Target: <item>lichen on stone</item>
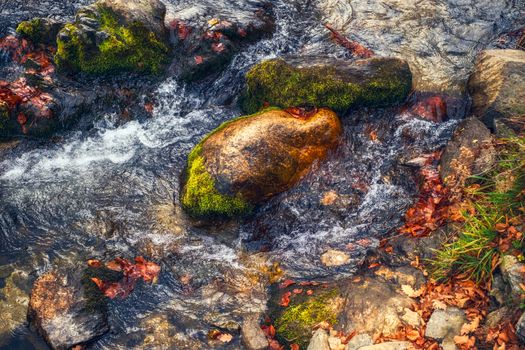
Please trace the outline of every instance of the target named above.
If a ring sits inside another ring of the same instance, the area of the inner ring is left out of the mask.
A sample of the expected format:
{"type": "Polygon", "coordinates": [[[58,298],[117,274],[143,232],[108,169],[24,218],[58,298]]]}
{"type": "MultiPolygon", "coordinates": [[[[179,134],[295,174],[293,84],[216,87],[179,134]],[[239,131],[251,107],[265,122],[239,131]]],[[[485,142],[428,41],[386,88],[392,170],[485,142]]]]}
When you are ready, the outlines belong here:
{"type": "Polygon", "coordinates": [[[91,50],[77,23],[70,23],[65,26],[57,37],[57,52],[55,56],[55,61],[58,67],[76,71],[81,71],[91,73],[103,73],[117,71],[134,71],[158,74],[167,60],[169,49],[165,43],[141,23],[136,21],[126,26],[119,23],[118,17],[111,9],[99,5],[96,12],[90,12],[87,17],[93,16],[93,20],[99,22],[98,31],[105,34],[106,38],[96,45],[96,50],[91,50]]]}
{"type": "Polygon", "coordinates": [[[301,348],[306,347],[312,334],[313,327],[322,322],[327,322],[331,325],[335,324],[337,320],[337,312],[334,305],[338,303],[333,302],[339,293],[337,289],[333,289],[326,292],[308,297],[307,299],[297,303],[292,302],[276,319],[274,323],[277,335],[284,338],[288,341],[301,345],[301,348]]]}
{"type": "Polygon", "coordinates": [[[406,97],[411,88],[411,76],[399,78],[398,72],[389,71],[396,69],[395,65],[387,62],[385,67],[381,67],[381,61],[368,60],[367,64],[375,70],[373,75],[358,77],[338,69],[336,64],[314,65],[299,68],[287,63],[282,59],[272,59],[257,64],[246,74],[247,89],[241,100],[242,108],[249,113],[253,113],[266,104],[277,106],[284,108],[298,106],[327,107],[339,113],[344,113],[353,106],[384,106],[401,101],[406,97]]]}

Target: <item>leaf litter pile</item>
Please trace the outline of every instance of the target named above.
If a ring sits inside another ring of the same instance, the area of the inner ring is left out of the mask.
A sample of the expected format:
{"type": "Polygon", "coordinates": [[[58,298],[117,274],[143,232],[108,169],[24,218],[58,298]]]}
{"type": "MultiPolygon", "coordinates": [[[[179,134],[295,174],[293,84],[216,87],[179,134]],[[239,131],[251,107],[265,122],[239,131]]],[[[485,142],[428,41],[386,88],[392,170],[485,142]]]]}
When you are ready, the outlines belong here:
{"type": "MultiPolygon", "coordinates": [[[[414,349],[436,350],[441,348],[436,340],[425,337],[426,324],[434,311],[455,307],[465,311],[466,321],[462,326],[459,334],[453,338],[456,348],[462,350],[475,349],[512,350],[520,350],[525,348],[516,335],[515,325],[522,311],[518,308],[513,309],[497,324],[485,322],[490,311],[494,310],[491,304],[492,273],[499,264],[499,259],[502,254],[511,254],[522,260],[524,255],[515,246],[518,241],[523,248],[523,222],[525,191],[522,183],[515,194],[518,205],[517,211],[511,213],[507,212],[491,223],[494,235],[486,244],[486,249],[492,249],[496,252],[487,263],[487,273],[476,279],[469,265],[463,270],[455,270],[449,266],[448,275],[437,276],[425,268],[418,257],[409,264],[423,271],[428,281],[418,290],[414,290],[408,286],[402,292],[413,299],[412,311],[416,312],[423,322],[419,327],[404,325],[398,329],[397,333],[375,337],[373,343],[381,343],[391,341],[409,341],[414,349]]],[[[406,212],[404,225],[397,230],[402,235],[407,235],[417,239],[428,236],[440,227],[450,223],[455,224],[460,238],[472,218],[483,213],[478,205],[481,199],[478,191],[481,185],[458,182],[453,186],[448,183],[444,185],[439,174],[439,163],[442,152],[435,152],[421,157],[419,174],[420,180],[419,196],[413,206],[406,212]]],[[[296,343],[285,345],[280,344],[270,317],[266,319],[261,327],[267,338],[272,350],[301,349],[296,343]]],[[[339,349],[345,349],[346,345],[360,330],[354,330],[347,334],[334,330],[332,325],[326,322],[321,322],[312,329],[322,328],[328,331],[331,338],[338,338],[339,349]]],[[[306,288],[295,288],[281,293],[279,306],[286,309],[293,298],[306,288]]],[[[522,137],[517,140],[520,145],[518,161],[513,163],[507,160],[502,163],[523,174],[523,147],[525,143],[522,137]]],[[[388,254],[395,254],[386,238],[379,247],[388,254]]],[[[297,282],[285,280],[279,285],[279,289],[290,287],[297,282]]],[[[495,144],[503,147],[512,142],[498,140],[495,144]]],[[[525,284],[521,283],[522,299],[525,295],[525,284]]],[[[368,268],[373,269],[381,265],[373,262],[368,268]]],[[[361,277],[357,276],[351,282],[361,282],[361,277]]],[[[520,272],[525,280],[525,266],[520,272]]],[[[490,205],[488,210],[498,210],[490,205]]],[[[513,177],[504,172],[506,178],[513,177]]],[[[308,295],[314,293],[308,289],[308,295]]],[[[317,282],[301,282],[311,284],[317,282]]]]}
{"type": "Polygon", "coordinates": [[[110,270],[123,273],[123,277],[118,282],[112,282],[104,281],[96,277],[91,278],[91,279],[105,296],[111,299],[118,297],[125,298],[131,294],[135,287],[136,283],[140,280],[149,283],[155,283],[161,270],[160,266],[153,262],[146,260],[141,256],[135,258],[134,263],[122,258],[117,258],[105,264],[96,259],[88,260],[88,265],[93,268],[100,268],[104,267],[110,270]]]}

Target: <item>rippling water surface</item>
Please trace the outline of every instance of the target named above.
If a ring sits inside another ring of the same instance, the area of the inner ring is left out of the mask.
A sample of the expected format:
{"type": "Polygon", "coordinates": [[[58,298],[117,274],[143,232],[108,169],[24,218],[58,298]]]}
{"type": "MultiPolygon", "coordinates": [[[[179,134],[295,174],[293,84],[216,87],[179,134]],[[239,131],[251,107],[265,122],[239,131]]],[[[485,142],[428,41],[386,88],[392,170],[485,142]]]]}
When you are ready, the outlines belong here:
{"type": "MultiPolygon", "coordinates": [[[[351,273],[364,254],[364,248],[353,251],[353,263],[336,269],[323,266],[318,257],[328,248],[343,249],[349,244],[366,238],[373,247],[377,239],[396,227],[413,198],[415,187],[412,170],[404,164],[409,159],[438,149],[446,143],[458,119],[465,117],[461,111],[445,123],[437,124],[408,117],[401,109],[358,110],[344,118],[344,140],[339,149],[313,171],[295,188],[270,200],[252,218],[215,227],[203,227],[190,222],[180,210],[178,198],[181,173],[189,151],[206,133],[240,113],[235,104],[222,105],[242,90],[242,75],[252,64],[265,58],[301,53],[323,53],[343,57],[348,54],[328,40],[322,24],[328,22],[381,53],[408,57],[418,75],[417,82],[429,81],[437,86],[460,86],[466,78],[476,52],[493,42],[500,33],[516,27],[524,6],[520,1],[433,0],[290,1],[272,0],[277,27],[274,37],[262,41],[241,52],[221,75],[200,85],[185,86],[170,77],[159,83],[154,94],[157,102],[151,119],[118,124],[113,115],[101,115],[94,130],[67,132],[55,143],[23,140],[20,146],[0,160],[0,265],[11,265],[28,273],[31,279],[54,265],[67,261],[81,263],[92,257],[106,259],[144,255],[163,265],[158,285],[141,285],[127,300],[111,302],[110,320],[112,332],[90,346],[95,349],[149,348],[144,343],[145,333],[161,336],[169,330],[171,344],[180,349],[206,348],[206,332],[211,326],[240,321],[243,314],[266,310],[266,284],[261,272],[263,266],[277,261],[292,278],[339,278],[351,273]],[[338,192],[338,200],[331,206],[321,205],[321,198],[330,191],[338,192]],[[179,282],[185,274],[193,279],[189,286],[179,282]],[[377,140],[369,136],[372,131],[377,132],[377,140]]],[[[33,339],[24,327],[18,327],[6,343],[29,347],[33,339]]],[[[230,12],[250,6],[250,2],[224,1],[222,5],[230,12]]],[[[175,11],[193,2],[170,0],[169,11],[175,11]]],[[[41,11],[40,5],[28,2],[20,13],[41,11]]],[[[3,17],[17,11],[3,8],[3,17]]],[[[241,345],[235,342],[223,346],[234,349],[241,345]]]]}

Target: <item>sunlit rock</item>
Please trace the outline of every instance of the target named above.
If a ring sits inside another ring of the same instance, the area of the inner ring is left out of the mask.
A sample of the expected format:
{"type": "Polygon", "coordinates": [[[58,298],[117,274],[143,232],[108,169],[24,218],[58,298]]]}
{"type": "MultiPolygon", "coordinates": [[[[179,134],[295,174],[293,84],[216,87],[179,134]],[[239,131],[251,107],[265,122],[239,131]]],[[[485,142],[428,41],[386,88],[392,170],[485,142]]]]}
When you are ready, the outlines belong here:
{"type": "Polygon", "coordinates": [[[346,113],[351,107],[364,106],[386,106],[403,102],[412,87],[412,77],[409,66],[405,61],[394,58],[374,58],[354,61],[338,60],[328,57],[295,57],[284,59],[274,59],[262,62],[256,65],[246,74],[247,88],[242,100],[243,109],[249,113],[254,113],[266,105],[277,106],[284,108],[299,106],[327,107],[339,113],[346,113]]]}
{"type": "Polygon", "coordinates": [[[339,266],[343,265],[348,264],[350,260],[350,256],[346,253],[342,251],[331,249],[330,249],[321,255],[321,262],[326,266],[339,266]]]}
{"type": "Polygon", "coordinates": [[[52,270],[39,277],[34,284],[29,303],[28,318],[31,324],[53,349],[68,349],[77,344],[83,344],[102,336],[110,329],[107,322],[106,305],[101,293],[85,274],[83,270],[69,271],[52,270]]]}
{"type": "Polygon", "coordinates": [[[412,299],[406,295],[399,293],[397,289],[400,289],[399,285],[389,282],[384,282],[376,278],[365,278],[360,284],[349,284],[345,289],[343,295],[346,301],[342,311],[340,326],[346,331],[357,329],[373,336],[395,334],[403,322],[402,318],[405,313],[404,309],[412,307],[412,299]]]}
{"type": "Polygon", "coordinates": [[[59,68],[70,71],[81,71],[91,73],[102,73],[118,71],[134,71],[154,73],[159,73],[167,60],[169,49],[167,42],[167,33],[164,25],[165,7],[163,3],[157,0],[99,0],[92,5],[82,8],[77,14],[74,22],[66,24],[57,37],[57,52],[55,56],[55,62],[59,68]]]}
{"type": "Polygon", "coordinates": [[[480,56],[476,64],[474,72],[470,77],[468,86],[472,99],[472,113],[483,121],[489,128],[498,129],[498,124],[501,123],[517,132],[525,128],[525,50],[486,50],[480,56]]]}
{"type": "Polygon", "coordinates": [[[313,162],[324,158],[330,150],[337,146],[342,130],[340,122],[335,113],[327,109],[314,110],[310,115],[298,116],[282,110],[270,109],[253,115],[238,118],[223,124],[203,139],[191,152],[188,158],[187,173],[181,196],[182,205],[192,215],[198,217],[230,217],[247,213],[258,203],[290,188],[307,173],[313,162]]]}

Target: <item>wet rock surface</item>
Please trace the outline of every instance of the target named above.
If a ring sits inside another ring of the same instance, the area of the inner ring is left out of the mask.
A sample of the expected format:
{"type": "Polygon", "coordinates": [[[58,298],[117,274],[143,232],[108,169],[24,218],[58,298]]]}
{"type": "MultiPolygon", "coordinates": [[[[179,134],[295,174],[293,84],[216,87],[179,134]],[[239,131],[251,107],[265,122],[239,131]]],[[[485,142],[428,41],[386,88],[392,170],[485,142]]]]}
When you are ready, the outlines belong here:
{"type": "Polygon", "coordinates": [[[324,159],[337,145],[342,131],[340,121],[334,113],[326,109],[314,110],[304,117],[294,115],[285,111],[273,109],[250,116],[236,119],[223,125],[209,135],[194,148],[188,157],[187,177],[182,194],[182,203],[191,214],[202,217],[231,216],[249,211],[252,206],[290,188],[305,175],[314,161],[324,159]]]}
{"type": "Polygon", "coordinates": [[[524,129],[523,115],[525,115],[525,77],[523,73],[525,69],[525,50],[488,50],[481,53],[474,70],[469,80],[468,88],[472,98],[472,113],[483,121],[490,129],[495,130],[497,123],[501,123],[517,132],[524,129]]]}
{"type": "Polygon", "coordinates": [[[336,60],[329,57],[294,57],[265,61],[254,66],[246,75],[247,89],[242,99],[243,109],[249,113],[254,113],[265,105],[276,106],[284,108],[301,106],[320,107],[326,107],[343,114],[353,107],[360,106],[385,106],[402,103],[412,88],[412,77],[409,66],[405,61],[393,58],[373,58],[365,60],[351,61],[336,60]]]}
{"type": "Polygon", "coordinates": [[[68,349],[78,344],[84,344],[97,338],[109,331],[109,327],[107,322],[106,305],[101,293],[97,291],[81,269],[67,271],[61,271],[55,270],[45,273],[36,280],[32,290],[29,302],[28,318],[31,324],[53,349],[68,349]]]}
{"type": "Polygon", "coordinates": [[[242,4],[231,1],[201,1],[197,4],[193,3],[181,2],[172,5],[168,4],[167,24],[170,29],[170,41],[176,45],[176,59],[171,68],[186,81],[194,81],[199,80],[218,72],[231,62],[234,55],[247,45],[255,42],[264,37],[269,37],[275,29],[275,25],[270,3],[262,1],[248,1],[242,4]]]}
{"type": "Polygon", "coordinates": [[[327,6],[321,1],[319,7],[325,22],[332,23],[349,38],[356,40],[370,48],[379,55],[394,55],[408,60],[413,68],[415,87],[421,91],[463,91],[466,78],[478,52],[489,44],[499,33],[520,28],[519,22],[523,22],[522,12],[525,5],[505,0],[460,1],[456,0],[407,2],[395,0],[353,0],[348,3],[344,1],[332,1],[333,6],[327,6]],[[382,34],[377,36],[379,30],[382,34]]]}

